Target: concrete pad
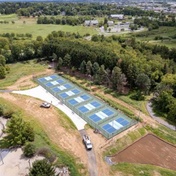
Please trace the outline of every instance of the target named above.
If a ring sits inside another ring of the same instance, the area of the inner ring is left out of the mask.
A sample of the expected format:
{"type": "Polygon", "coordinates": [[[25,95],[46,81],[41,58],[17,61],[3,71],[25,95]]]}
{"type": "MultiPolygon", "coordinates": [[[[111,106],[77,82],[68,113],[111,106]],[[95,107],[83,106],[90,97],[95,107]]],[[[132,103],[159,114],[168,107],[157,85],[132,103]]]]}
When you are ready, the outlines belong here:
{"type": "Polygon", "coordinates": [[[32,165],[32,163],[36,160],[40,160],[44,158],[45,157],[37,156],[36,156],[30,159],[28,158],[23,157],[23,153],[21,149],[22,148],[19,148],[15,150],[11,150],[3,159],[3,162],[0,158],[0,176],[23,176],[29,173],[29,169],[32,165]]]}
{"type": "Polygon", "coordinates": [[[28,90],[18,91],[12,91],[12,93],[13,93],[19,94],[26,95],[41,99],[42,100],[52,104],[53,105],[58,108],[66,114],[73,122],[79,131],[80,130],[84,129],[85,124],[87,124],[87,122],[85,121],[70,109],[65,105],[60,102],[60,100],[59,100],[51,94],[45,89],[41,86],[39,84],[39,86],[28,90]]]}

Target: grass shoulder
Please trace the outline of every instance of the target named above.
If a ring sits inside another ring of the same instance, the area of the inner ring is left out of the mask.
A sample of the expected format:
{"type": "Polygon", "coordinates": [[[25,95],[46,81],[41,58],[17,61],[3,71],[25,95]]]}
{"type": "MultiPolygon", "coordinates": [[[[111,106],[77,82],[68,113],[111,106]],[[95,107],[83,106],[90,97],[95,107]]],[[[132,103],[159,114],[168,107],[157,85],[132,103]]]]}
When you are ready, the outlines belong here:
{"type": "Polygon", "coordinates": [[[155,166],[143,164],[124,163],[120,163],[116,165],[114,165],[111,167],[111,171],[112,175],[116,173],[117,170],[121,172],[126,176],[128,175],[139,176],[143,175],[148,176],[160,175],[165,176],[175,176],[176,172],[176,171],[174,171],[167,169],[155,166]]]}

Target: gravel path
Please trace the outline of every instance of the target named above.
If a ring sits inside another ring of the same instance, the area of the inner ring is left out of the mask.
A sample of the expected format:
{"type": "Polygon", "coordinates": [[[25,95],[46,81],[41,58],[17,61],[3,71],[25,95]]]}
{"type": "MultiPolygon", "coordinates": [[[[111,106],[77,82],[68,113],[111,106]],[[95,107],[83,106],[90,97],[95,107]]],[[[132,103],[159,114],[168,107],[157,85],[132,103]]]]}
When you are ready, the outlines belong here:
{"type": "MultiPolygon", "coordinates": [[[[97,165],[96,158],[93,148],[91,149],[93,150],[87,151],[88,161],[88,167],[90,176],[98,176],[97,165]]],[[[86,131],[85,130],[81,130],[79,131],[81,136],[85,135],[86,133],[86,131]]],[[[86,148],[85,149],[86,151],[86,148]]]]}
{"type": "Polygon", "coordinates": [[[147,104],[147,109],[151,117],[154,119],[159,123],[173,130],[176,130],[176,127],[175,126],[170,124],[166,121],[161,118],[156,116],[152,109],[152,103],[149,101],[147,104]]]}

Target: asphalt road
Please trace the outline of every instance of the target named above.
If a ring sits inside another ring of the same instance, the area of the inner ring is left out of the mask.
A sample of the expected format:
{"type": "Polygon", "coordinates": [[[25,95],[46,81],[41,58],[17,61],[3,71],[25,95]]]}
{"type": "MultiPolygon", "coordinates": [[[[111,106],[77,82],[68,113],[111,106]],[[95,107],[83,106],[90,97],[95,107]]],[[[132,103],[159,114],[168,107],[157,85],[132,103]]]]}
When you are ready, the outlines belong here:
{"type": "Polygon", "coordinates": [[[176,130],[176,127],[175,126],[170,124],[166,121],[161,118],[156,116],[152,109],[151,104],[152,106],[151,102],[148,102],[147,105],[147,109],[151,117],[157,121],[159,123],[173,130],[176,130]]]}
{"type": "Polygon", "coordinates": [[[13,91],[11,90],[0,90],[0,92],[5,92],[8,93],[13,91]]]}
{"type": "MultiPolygon", "coordinates": [[[[98,176],[97,165],[96,158],[93,147],[92,150],[87,151],[88,160],[89,174],[91,176],[98,176]]],[[[80,132],[81,136],[85,135],[87,133],[85,132],[87,131],[83,130],[78,131],[80,132]]],[[[86,148],[85,149],[86,151],[86,148]]]]}

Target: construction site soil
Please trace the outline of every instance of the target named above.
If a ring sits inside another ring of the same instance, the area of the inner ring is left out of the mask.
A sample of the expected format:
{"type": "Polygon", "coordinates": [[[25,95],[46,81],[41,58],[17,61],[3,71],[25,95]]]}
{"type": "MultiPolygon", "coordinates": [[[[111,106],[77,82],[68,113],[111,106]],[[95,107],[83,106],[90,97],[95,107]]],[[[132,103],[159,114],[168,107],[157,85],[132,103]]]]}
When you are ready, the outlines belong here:
{"type": "Polygon", "coordinates": [[[126,148],[115,155],[111,157],[111,161],[115,163],[124,162],[135,163],[148,164],[155,165],[174,170],[176,170],[176,146],[173,145],[166,142],[152,134],[147,134],[147,135],[138,140],[131,145],[126,148]]]}

